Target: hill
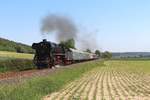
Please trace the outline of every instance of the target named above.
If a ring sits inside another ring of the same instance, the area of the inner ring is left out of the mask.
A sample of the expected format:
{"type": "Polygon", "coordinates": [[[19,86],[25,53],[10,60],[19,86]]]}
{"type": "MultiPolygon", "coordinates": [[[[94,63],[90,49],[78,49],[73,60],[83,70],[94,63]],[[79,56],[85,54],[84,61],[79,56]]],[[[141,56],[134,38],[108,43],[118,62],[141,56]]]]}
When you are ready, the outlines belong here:
{"type": "Polygon", "coordinates": [[[34,53],[34,51],[31,47],[31,46],[24,44],[15,42],[7,39],[1,38],[0,39],[0,51],[9,51],[21,53],[34,53]]]}
{"type": "Polygon", "coordinates": [[[150,58],[150,52],[126,52],[122,53],[116,52],[117,53],[112,53],[113,58],[150,58]]]}

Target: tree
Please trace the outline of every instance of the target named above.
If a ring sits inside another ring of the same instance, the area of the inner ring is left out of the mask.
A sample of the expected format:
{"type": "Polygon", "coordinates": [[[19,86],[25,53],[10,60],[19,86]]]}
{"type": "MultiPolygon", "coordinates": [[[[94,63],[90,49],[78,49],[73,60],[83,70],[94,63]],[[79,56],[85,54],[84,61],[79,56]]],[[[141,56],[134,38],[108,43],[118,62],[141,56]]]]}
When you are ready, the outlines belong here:
{"type": "Polygon", "coordinates": [[[101,52],[98,50],[96,50],[95,53],[99,58],[101,56],[101,52]]]}
{"type": "Polygon", "coordinates": [[[65,41],[62,41],[59,43],[67,48],[71,48],[75,49],[75,43],[74,39],[69,39],[65,41]]]}
{"type": "Polygon", "coordinates": [[[16,52],[19,53],[23,53],[23,51],[21,47],[20,46],[16,46],[18,47],[14,47],[16,48],[16,52]]]}
{"type": "Polygon", "coordinates": [[[102,52],[102,58],[105,58],[110,59],[112,57],[112,53],[111,53],[107,51],[106,50],[103,54],[102,52]]]}
{"type": "Polygon", "coordinates": [[[91,53],[91,50],[90,49],[86,49],[86,52],[91,53]]]}

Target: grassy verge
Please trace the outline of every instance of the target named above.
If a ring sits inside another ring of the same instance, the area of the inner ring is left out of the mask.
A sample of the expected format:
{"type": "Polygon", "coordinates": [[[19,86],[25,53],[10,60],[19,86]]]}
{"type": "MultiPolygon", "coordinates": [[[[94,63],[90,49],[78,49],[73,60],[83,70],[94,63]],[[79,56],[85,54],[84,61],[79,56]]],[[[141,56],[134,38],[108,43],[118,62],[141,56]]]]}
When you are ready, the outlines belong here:
{"type": "Polygon", "coordinates": [[[24,59],[33,59],[34,54],[33,56],[33,54],[21,53],[12,52],[4,51],[0,51],[0,57],[3,58],[1,57],[7,58],[5,57],[9,58],[13,58],[24,59]]]}
{"type": "Polygon", "coordinates": [[[0,72],[13,71],[19,71],[31,69],[35,68],[34,64],[33,64],[32,60],[26,59],[6,59],[5,57],[5,60],[0,60],[0,72]]]}
{"type": "Polygon", "coordinates": [[[0,99],[3,100],[39,100],[44,96],[50,93],[58,90],[64,86],[64,85],[73,80],[82,76],[83,74],[84,73],[96,67],[98,67],[103,66],[103,62],[97,61],[91,61],[93,62],[89,62],[73,65],[71,65],[70,68],[61,69],[56,71],[56,72],[51,74],[51,75],[44,77],[42,77],[34,78],[23,83],[21,83],[17,85],[7,85],[9,86],[1,85],[0,88],[0,99]]]}

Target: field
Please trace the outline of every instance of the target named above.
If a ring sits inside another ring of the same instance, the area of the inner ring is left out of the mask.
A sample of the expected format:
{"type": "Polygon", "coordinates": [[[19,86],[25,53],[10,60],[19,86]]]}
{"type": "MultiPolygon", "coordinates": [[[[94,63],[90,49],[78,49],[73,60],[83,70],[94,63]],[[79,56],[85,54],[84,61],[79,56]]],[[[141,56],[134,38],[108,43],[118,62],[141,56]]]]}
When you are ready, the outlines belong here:
{"type": "Polygon", "coordinates": [[[62,68],[54,69],[48,69],[41,71],[44,72],[47,70],[49,70],[47,75],[40,75],[43,73],[37,73],[34,77],[24,80],[19,75],[18,79],[22,80],[14,84],[15,81],[12,80],[11,83],[6,84],[0,83],[0,100],[42,100],[40,99],[47,100],[149,100],[150,96],[150,61],[148,60],[112,60],[104,61],[100,60],[100,61],[96,60],[98,61],[94,61],[76,64],[70,65],[62,68]]]}
{"type": "Polygon", "coordinates": [[[14,59],[12,58],[25,59],[33,59],[33,56],[35,55],[31,54],[21,53],[12,52],[4,51],[0,51],[0,60],[7,59],[7,58],[11,58],[14,59]]]}
{"type": "MultiPolygon", "coordinates": [[[[46,95],[55,91],[57,91],[62,88],[65,84],[67,84],[76,79],[79,78],[85,73],[89,71],[94,68],[103,66],[103,61],[91,61],[93,62],[88,62],[77,64],[75,64],[59,68],[53,69],[46,69],[48,70],[52,70],[48,72],[50,73],[48,74],[43,76],[42,73],[37,73],[35,77],[27,79],[26,77],[25,81],[20,81],[18,80],[17,83],[14,84],[14,83],[13,79],[11,82],[13,83],[4,84],[0,84],[0,100],[40,100],[46,95]]],[[[19,79],[22,80],[20,76],[18,76],[18,78],[19,79]]],[[[6,80],[5,82],[7,82],[6,80]]]]}
{"type": "Polygon", "coordinates": [[[35,68],[35,67],[32,60],[34,55],[33,54],[21,53],[12,52],[4,51],[0,51],[0,74],[1,72],[4,73],[2,72],[13,71],[21,71],[35,68]]]}
{"type": "Polygon", "coordinates": [[[84,74],[84,76],[70,83],[65,86],[60,90],[56,92],[52,93],[44,98],[44,100],[119,100],[117,99],[126,100],[146,100],[150,99],[150,61],[119,61],[116,60],[112,61],[105,61],[105,66],[101,67],[97,67],[90,71],[84,74]]]}

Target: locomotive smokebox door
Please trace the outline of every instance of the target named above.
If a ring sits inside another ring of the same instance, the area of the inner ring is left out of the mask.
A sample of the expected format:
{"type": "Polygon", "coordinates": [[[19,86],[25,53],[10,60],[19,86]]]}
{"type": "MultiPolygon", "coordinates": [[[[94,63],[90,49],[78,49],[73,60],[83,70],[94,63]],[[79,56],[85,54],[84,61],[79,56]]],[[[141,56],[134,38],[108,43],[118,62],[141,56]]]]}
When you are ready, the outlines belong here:
{"type": "Polygon", "coordinates": [[[36,53],[35,51],[35,56],[33,61],[36,66],[41,69],[41,68],[45,68],[50,67],[51,68],[54,64],[53,55],[52,57],[53,52],[53,48],[55,47],[52,47],[52,43],[48,41],[45,39],[42,40],[44,41],[37,43],[33,43],[32,48],[35,49],[36,53]]]}

